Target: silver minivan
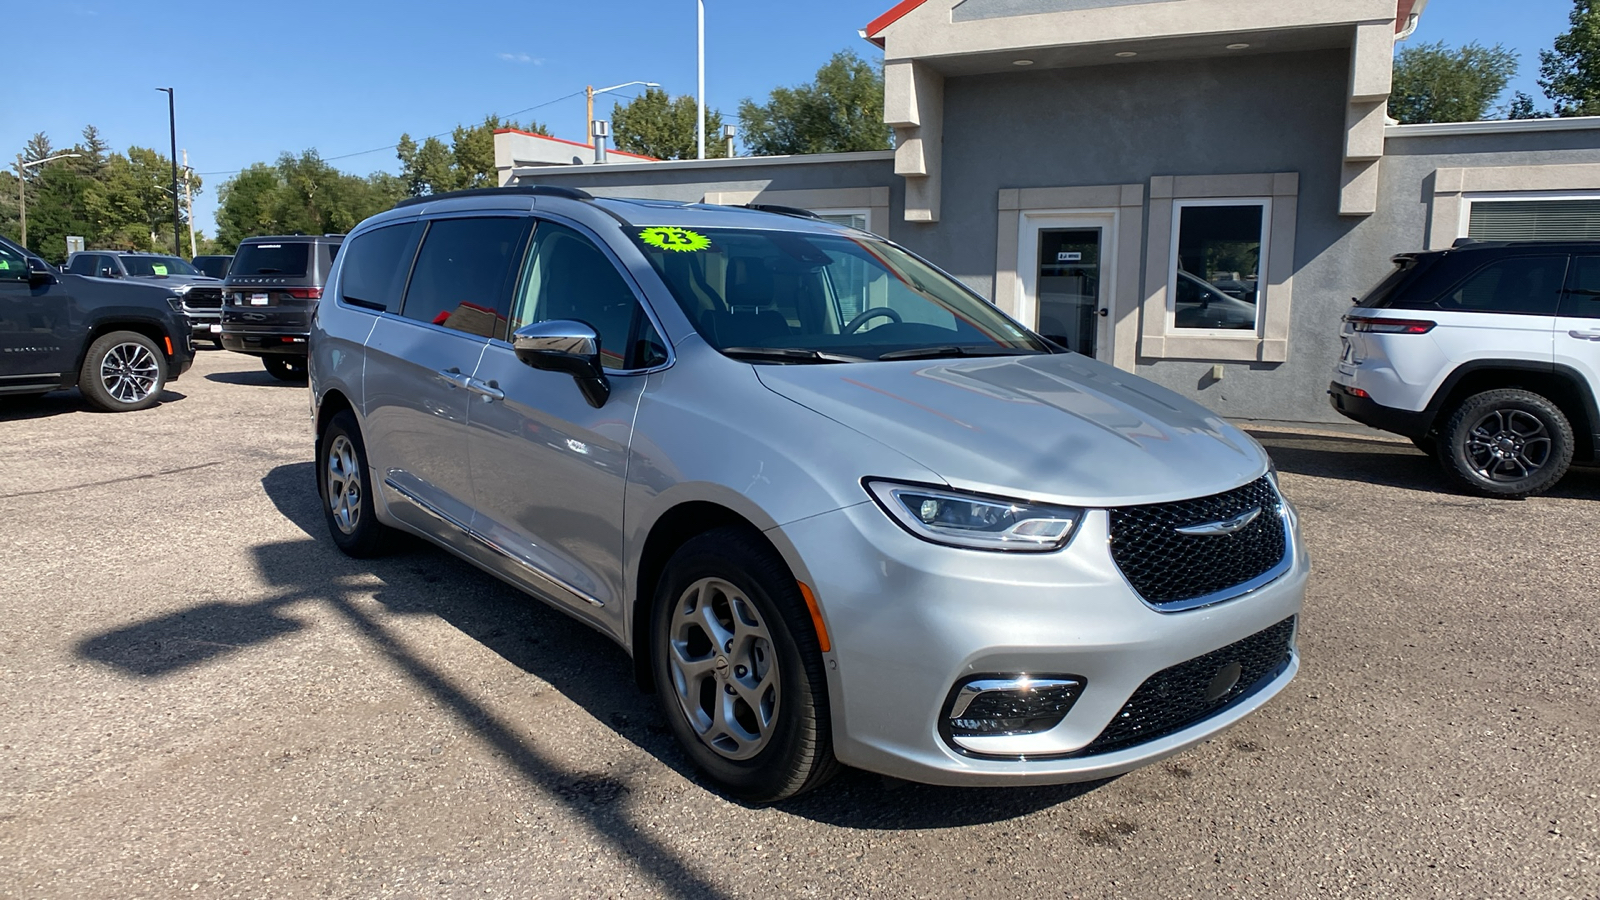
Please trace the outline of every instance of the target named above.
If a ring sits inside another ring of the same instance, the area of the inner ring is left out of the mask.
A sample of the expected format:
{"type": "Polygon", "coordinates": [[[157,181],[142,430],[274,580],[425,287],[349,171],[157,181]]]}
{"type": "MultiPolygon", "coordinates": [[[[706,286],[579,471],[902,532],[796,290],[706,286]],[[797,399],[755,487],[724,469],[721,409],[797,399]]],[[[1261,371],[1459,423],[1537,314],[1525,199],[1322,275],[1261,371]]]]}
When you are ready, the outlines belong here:
{"type": "Polygon", "coordinates": [[[319,482],[333,542],[357,558],[378,554],[395,529],[421,536],[611,636],[631,653],[639,686],[658,694],[667,721],[690,759],[725,792],[759,803],[820,786],[842,763],[925,783],[1019,786],[1106,778],[1178,752],[1238,721],[1285,687],[1298,668],[1295,634],[1309,564],[1268,456],[1254,440],[1201,407],[1138,377],[1051,345],[927,262],[882,238],[791,210],[596,198],[572,189],[533,186],[458,192],[408,200],[351,232],[312,325],[310,366],[319,482]]]}

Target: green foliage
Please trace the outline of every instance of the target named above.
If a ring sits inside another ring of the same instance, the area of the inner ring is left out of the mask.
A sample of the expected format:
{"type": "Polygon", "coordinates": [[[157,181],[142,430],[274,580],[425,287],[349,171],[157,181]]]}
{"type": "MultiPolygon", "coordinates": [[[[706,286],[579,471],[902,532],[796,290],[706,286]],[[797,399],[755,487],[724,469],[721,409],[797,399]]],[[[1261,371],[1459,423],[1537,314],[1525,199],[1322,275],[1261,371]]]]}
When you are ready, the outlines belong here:
{"type": "Polygon", "coordinates": [[[402,135],[396,149],[402,168],[401,177],[406,194],[415,196],[469,188],[494,186],[498,183],[494,162],[493,135],[496,130],[506,128],[548,135],[547,127],[534,121],[526,127],[491,114],[478,126],[458,126],[452,131],[451,142],[447,144],[435,137],[426,137],[420,145],[406,133],[402,135]]]}
{"type": "MultiPolygon", "coordinates": [[[[65,158],[26,169],[28,246],[50,261],[59,262],[66,256],[66,235],[82,236],[89,248],[170,251],[172,244],[171,162],[166,156],[148,148],[131,147],[124,153],[113,153],[94,127],[87,126],[80,142],[65,150],[55,147],[44,133],[35,134],[21,151],[25,161],[37,161],[62,152],[79,153],[79,158],[65,158]]],[[[11,172],[0,177],[0,231],[14,238],[21,239],[17,178],[11,172]]],[[[190,174],[191,188],[198,192],[201,180],[190,174]]]]}
{"type": "Polygon", "coordinates": [[[1569,17],[1570,29],[1555,38],[1553,50],[1541,50],[1540,55],[1540,77],[1537,81],[1546,95],[1554,101],[1554,112],[1558,117],[1600,115],[1600,11],[1593,0],[1574,0],[1574,8],[1569,17]]]}
{"type": "MultiPolygon", "coordinates": [[[[699,107],[694,97],[684,94],[670,100],[664,89],[650,88],[625,105],[614,104],[611,122],[615,146],[620,150],[665,160],[697,158],[698,148],[695,133],[699,107]]],[[[705,138],[707,158],[720,158],[726,156],[726,141],[722,138],[723,120],[719,112],[707,109],[705,138]]]]}
{"type": "Polygon", "coordinates": [[[739,113],[744,143],[754,155],[776,155],[877,150],[890,148],[891,131],[883,121],[884,86],[880,66],[862,59],[849,49],[836,53],[828,63],[819,69],[813,82],[793,88],[774,88],[766,104],[757,104],[749,98],[741,102],[739,113]]]}
{"type": "Polygon", "coordinates": [[[406,183],[402,178],[380,172],[364,178],[339,171],[320,158],[313,149],[296,156],[285,152],[275,164],[255,163],[220,187],[215,246],[220,252],[232,252],[244,238],[264,234],[315,234],[348,232],[363,219],[390,208],[406,195],[406,183]]]}
{"type": "Polygon", "coordinates": [[[1407,46],[1396,57],[1389,107],[1390,113],[1403,124],[1475,121],[1483,119],[1518,68],[1518,55],[1502,45],[1486,48],[1474,42],[1453,51],[1441,43],[1407,46]]]}

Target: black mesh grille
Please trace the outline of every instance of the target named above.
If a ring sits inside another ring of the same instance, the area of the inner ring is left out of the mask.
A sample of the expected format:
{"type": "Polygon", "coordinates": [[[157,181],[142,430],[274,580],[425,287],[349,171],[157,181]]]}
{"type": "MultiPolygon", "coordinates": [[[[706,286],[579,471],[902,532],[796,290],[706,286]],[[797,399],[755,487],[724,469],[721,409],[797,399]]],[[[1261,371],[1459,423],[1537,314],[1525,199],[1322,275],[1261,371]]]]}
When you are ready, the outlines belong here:
{"type": "Polygon", "coordinates": [[[1282,671],[1288,662],[1295,623],[1293,616],[1271,627],[1218,650],[1162,670],[1146,680],[1130,698],[1105,730],[1077,755],[1106,753],[1153,740],[1186,728],[1257,691],[1282,671]],[[1220,671],[1235,662],[1240,665],[1241,673],[1232,688],[1211,700],[1206,697],[1220,671]]]}
{"type": "Polygon", "coordinates": [[[1133,587],[1149,604],[1174,604],[1227,590],[1266,573],[1283,560],[1287,551],[1285,528],[1279,512],[1281,501],[1269,480],[1265,477],[1235,490],[1203,498],[1158,504],[1110,509],[1111,552],[1117,565],[1133,587]],[[1254,508],[1260,508],[1261,514],[1245,528],[1232,534],[1195,536],[1180,534],[1178,528],[1226,520],[1254,508]]]}
{"type": "Polygon", "coordinates": [[[219,309],[222,305],[222,292],[215,288],[193,288],[184,295],[184,304],[188,307],[194,309],[219,309]]]}

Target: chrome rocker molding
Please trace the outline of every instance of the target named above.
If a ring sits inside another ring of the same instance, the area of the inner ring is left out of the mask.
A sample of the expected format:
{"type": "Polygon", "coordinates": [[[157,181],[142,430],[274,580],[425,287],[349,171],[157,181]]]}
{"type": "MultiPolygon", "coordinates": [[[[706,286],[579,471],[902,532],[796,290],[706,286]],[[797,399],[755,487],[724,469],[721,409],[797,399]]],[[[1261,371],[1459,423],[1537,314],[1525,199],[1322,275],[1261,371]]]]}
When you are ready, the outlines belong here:
{"type": "Polygon", "coordinates": [[[417,496],[391,478],[386,478],[382,484],[426,514],[440,522],[460,532],[525,571],[597,608],[603,608],[605,603],[541,568],[537,567],[518,557],[494,541],[417,496]]]}

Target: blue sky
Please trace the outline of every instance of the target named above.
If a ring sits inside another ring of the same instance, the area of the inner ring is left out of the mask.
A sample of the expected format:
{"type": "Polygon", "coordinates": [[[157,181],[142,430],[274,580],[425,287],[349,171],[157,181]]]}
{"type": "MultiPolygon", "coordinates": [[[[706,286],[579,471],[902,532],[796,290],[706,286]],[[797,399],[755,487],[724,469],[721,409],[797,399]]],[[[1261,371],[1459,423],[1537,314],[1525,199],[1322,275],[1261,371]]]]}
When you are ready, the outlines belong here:
{"type": "MultiPolygon", "coordinates": [[[[211,233],[216,186],[242,166],[313,147],[347,172],[396,171],[398,162],[389,148],[401,134],[430,135],[493,113],[538,119],[559,136],[580,140],[584,117],[583,88],[636,80],[657,81],[676,96],[695,89],[695,3],[691,0],[505,3],[339,0],[256,3],[118,0],[58,0],[7,11],[5,33],[34,39],[8,42],[7,56],[14,92],[0,111],[0,156],[9,159],[34,132],[45,131],[57,145],[71,145],[85,124],[95,124],[112,147],[168,147],[166,99],[155,86],[177,88],[178,143],[207,182],[196,204],[196,222],[211,233]]],[[[837,49],[873,52],[855,33],[894,0],[812,0],[796,3],[707,0],[707,97],[710,105],[732,115],[742,97],[762,99],[773,86],[803,83],[837,49]]],[[[1522,72],[1513,86],[1542,99],[1536,84],[1537,52],[1565,28],[1571,0],[1517,0],[1513,17],[1508,0],[1431,0],[1413,41],[1502,43],[1523,54],[1522,72]]],[[[597,102],[597,111],[609,115],[610,102],[597,102]]]]}

